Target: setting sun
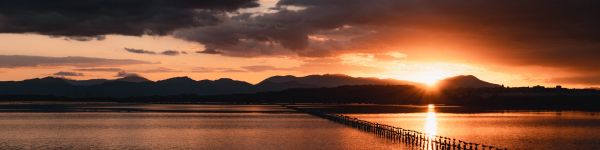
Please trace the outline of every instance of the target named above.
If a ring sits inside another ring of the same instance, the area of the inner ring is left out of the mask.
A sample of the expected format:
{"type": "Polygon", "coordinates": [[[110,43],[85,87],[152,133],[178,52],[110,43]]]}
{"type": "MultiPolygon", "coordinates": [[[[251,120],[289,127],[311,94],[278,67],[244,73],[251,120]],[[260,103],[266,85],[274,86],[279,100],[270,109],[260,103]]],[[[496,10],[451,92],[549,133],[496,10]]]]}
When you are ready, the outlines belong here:
{"type": "Polygon", "coordinates": [[[419,78],[414,80],[416,82],[417,82],[423,83],[429,86],[433,86],[440,80],[444,78],[444,77],[432,75],[429,75],[420,77],[419,78]]]}
{"type": "Polygon", "coordinates": [[[453,75],[453,73],[450,73],[450,71],[434,68],[430,68],[430,69],[423,70],[409,77],[407,77],[407,80],[410,80],[416,82],[422,83],[427,85],[428,86],[435,86],[438,82],[439,81],[448,77],[454,76],[453,75]]]}

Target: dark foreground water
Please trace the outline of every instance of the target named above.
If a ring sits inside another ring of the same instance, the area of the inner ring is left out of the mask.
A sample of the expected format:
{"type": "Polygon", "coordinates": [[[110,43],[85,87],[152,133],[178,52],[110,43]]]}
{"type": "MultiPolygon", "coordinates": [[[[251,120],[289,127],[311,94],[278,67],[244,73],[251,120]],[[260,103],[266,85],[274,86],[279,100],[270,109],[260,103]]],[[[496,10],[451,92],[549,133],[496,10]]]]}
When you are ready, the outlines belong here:
{"type": "Polygon", "coordinates": [[[78,108],[79,112],[72,112],[76,108],[71,105],[66,106],[71,112],[58,112],[63,105],[38,105],[39,110],[32,112],[13,112],[17,111],[26,111],[25,107],[6,107],[19,109],[7,109],[3,111],[14,111],[0,113],[0,149],[335,149],[406,149],[399,145],[379,138],[375,136],[322,119],[288,110],[278,106],[228,105],[130,105],[126,106],[110,105],[104,105],[82,106],[78,108]],[[42,112],[43,108],[51,109],[51,112],[42,112]],[[81,111],[105,111],[103,112],[80,112],[81,111]],[[118,110],[123,112],[114,112],[118,110]]]}

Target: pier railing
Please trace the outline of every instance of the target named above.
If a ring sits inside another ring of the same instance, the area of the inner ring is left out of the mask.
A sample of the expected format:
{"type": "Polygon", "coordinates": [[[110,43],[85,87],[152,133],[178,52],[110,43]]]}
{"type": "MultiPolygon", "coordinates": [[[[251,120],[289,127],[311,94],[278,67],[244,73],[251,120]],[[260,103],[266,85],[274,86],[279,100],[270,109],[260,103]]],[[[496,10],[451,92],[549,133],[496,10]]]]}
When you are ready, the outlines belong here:
{"type": "Polygon", "coordinates": [[[348,116],[337,114],[331,114],[288,106],[285,106],[296,111],[307,113],[311,115],[319,117],[339,123],[358,129],[362,131],[369,132],[381,137],[397,142],[404,143],[411,146],[428,150],[506,150],[506,148],[476,143],[469,142],[452,138],[434,135],[413,130],[405,129],[388,125],[371,122],[348,116]]]}

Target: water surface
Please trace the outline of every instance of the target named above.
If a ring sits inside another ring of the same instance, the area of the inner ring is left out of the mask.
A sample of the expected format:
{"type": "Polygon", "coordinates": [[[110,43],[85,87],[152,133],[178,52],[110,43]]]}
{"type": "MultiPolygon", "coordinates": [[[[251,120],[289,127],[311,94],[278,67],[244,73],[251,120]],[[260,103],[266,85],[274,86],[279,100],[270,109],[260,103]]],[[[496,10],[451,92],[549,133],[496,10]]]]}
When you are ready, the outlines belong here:
{"type": "MultiPolygon", "coordinates": [[[[10,112],[0,113],[0,149],[335,149],[403,149],[402,144],[397,144],[357,130],[319,118],[304,114],[291,112],[284,112],[282,107],[276,106],[244,105],[137,105],[126,107],[147,110],[178,110],[179,113],[167,112],[63,112],[10,112]],[[182,110],[191,110],[191,113],[180,113],[182,110]],[[210,111],[209,113],[199,113],[195,111],[210,111]],[[265,113],[271,110],[275,113],[265,113]]],[[[113,105],[104,107],[118,107],[113,105]]]]}
{"type": "Polygon", "coordinates": [[[600,149],[600,114],[593,112],[569,112],[533,111],[468,113],[439,113],[433,108],[423,112],[401,113],[371,114],[348,114],[348,115],[369,121],[381,123],[395,126],[458,139],[476,143],[506,147],[510,149],[554,149],[558,150],[573,149],[600,149]]]}

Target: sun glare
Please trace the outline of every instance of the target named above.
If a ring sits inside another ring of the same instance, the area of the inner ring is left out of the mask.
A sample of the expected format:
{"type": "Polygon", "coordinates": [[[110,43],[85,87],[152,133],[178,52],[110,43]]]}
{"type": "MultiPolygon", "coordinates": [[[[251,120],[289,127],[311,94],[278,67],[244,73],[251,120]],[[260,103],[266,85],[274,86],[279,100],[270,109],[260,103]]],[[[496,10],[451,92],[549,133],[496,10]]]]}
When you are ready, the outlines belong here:
{"type": "Polygon", "coordinates": [[[429,86],[435,86],[438,82],[439,81],[443,79],[451,76],[451,75],[437,71],[430,71],[428,72],[420,73],[420,74],[412,78],[411,80],[417,82],[425,84],[429,86]]]}
{"type": "Polygon", "coordinates": [[[422,77],[420,80],[419,78],[417,82],[420,82],[425,84],[429,86],[434,86],[441,78],[436,77],[432,76],[428,76],[426,77],[422,77]]]}
{"type": "Polygon", "coordinates": [[[435,107],[433,104],[429,104],[428,106],[428,110],[426,114],[424,129],[425,133],[429,134],[430,136],[438,134],[437,133],[437,123],[436,116],[435,107]]]}
{"type": "Polygon", "coordinates": [[[437,65],[429,66],[426,65],[421,68],[415,69],[414,68],[413,72],[408,72],[404,74],[398,76],[397,78],[416,82],[422,83],[428,86],[433,87],[441,80],[455,75],[457,74],[456,71],[448,70],[449,67],[446,67],[437,65]]]}

